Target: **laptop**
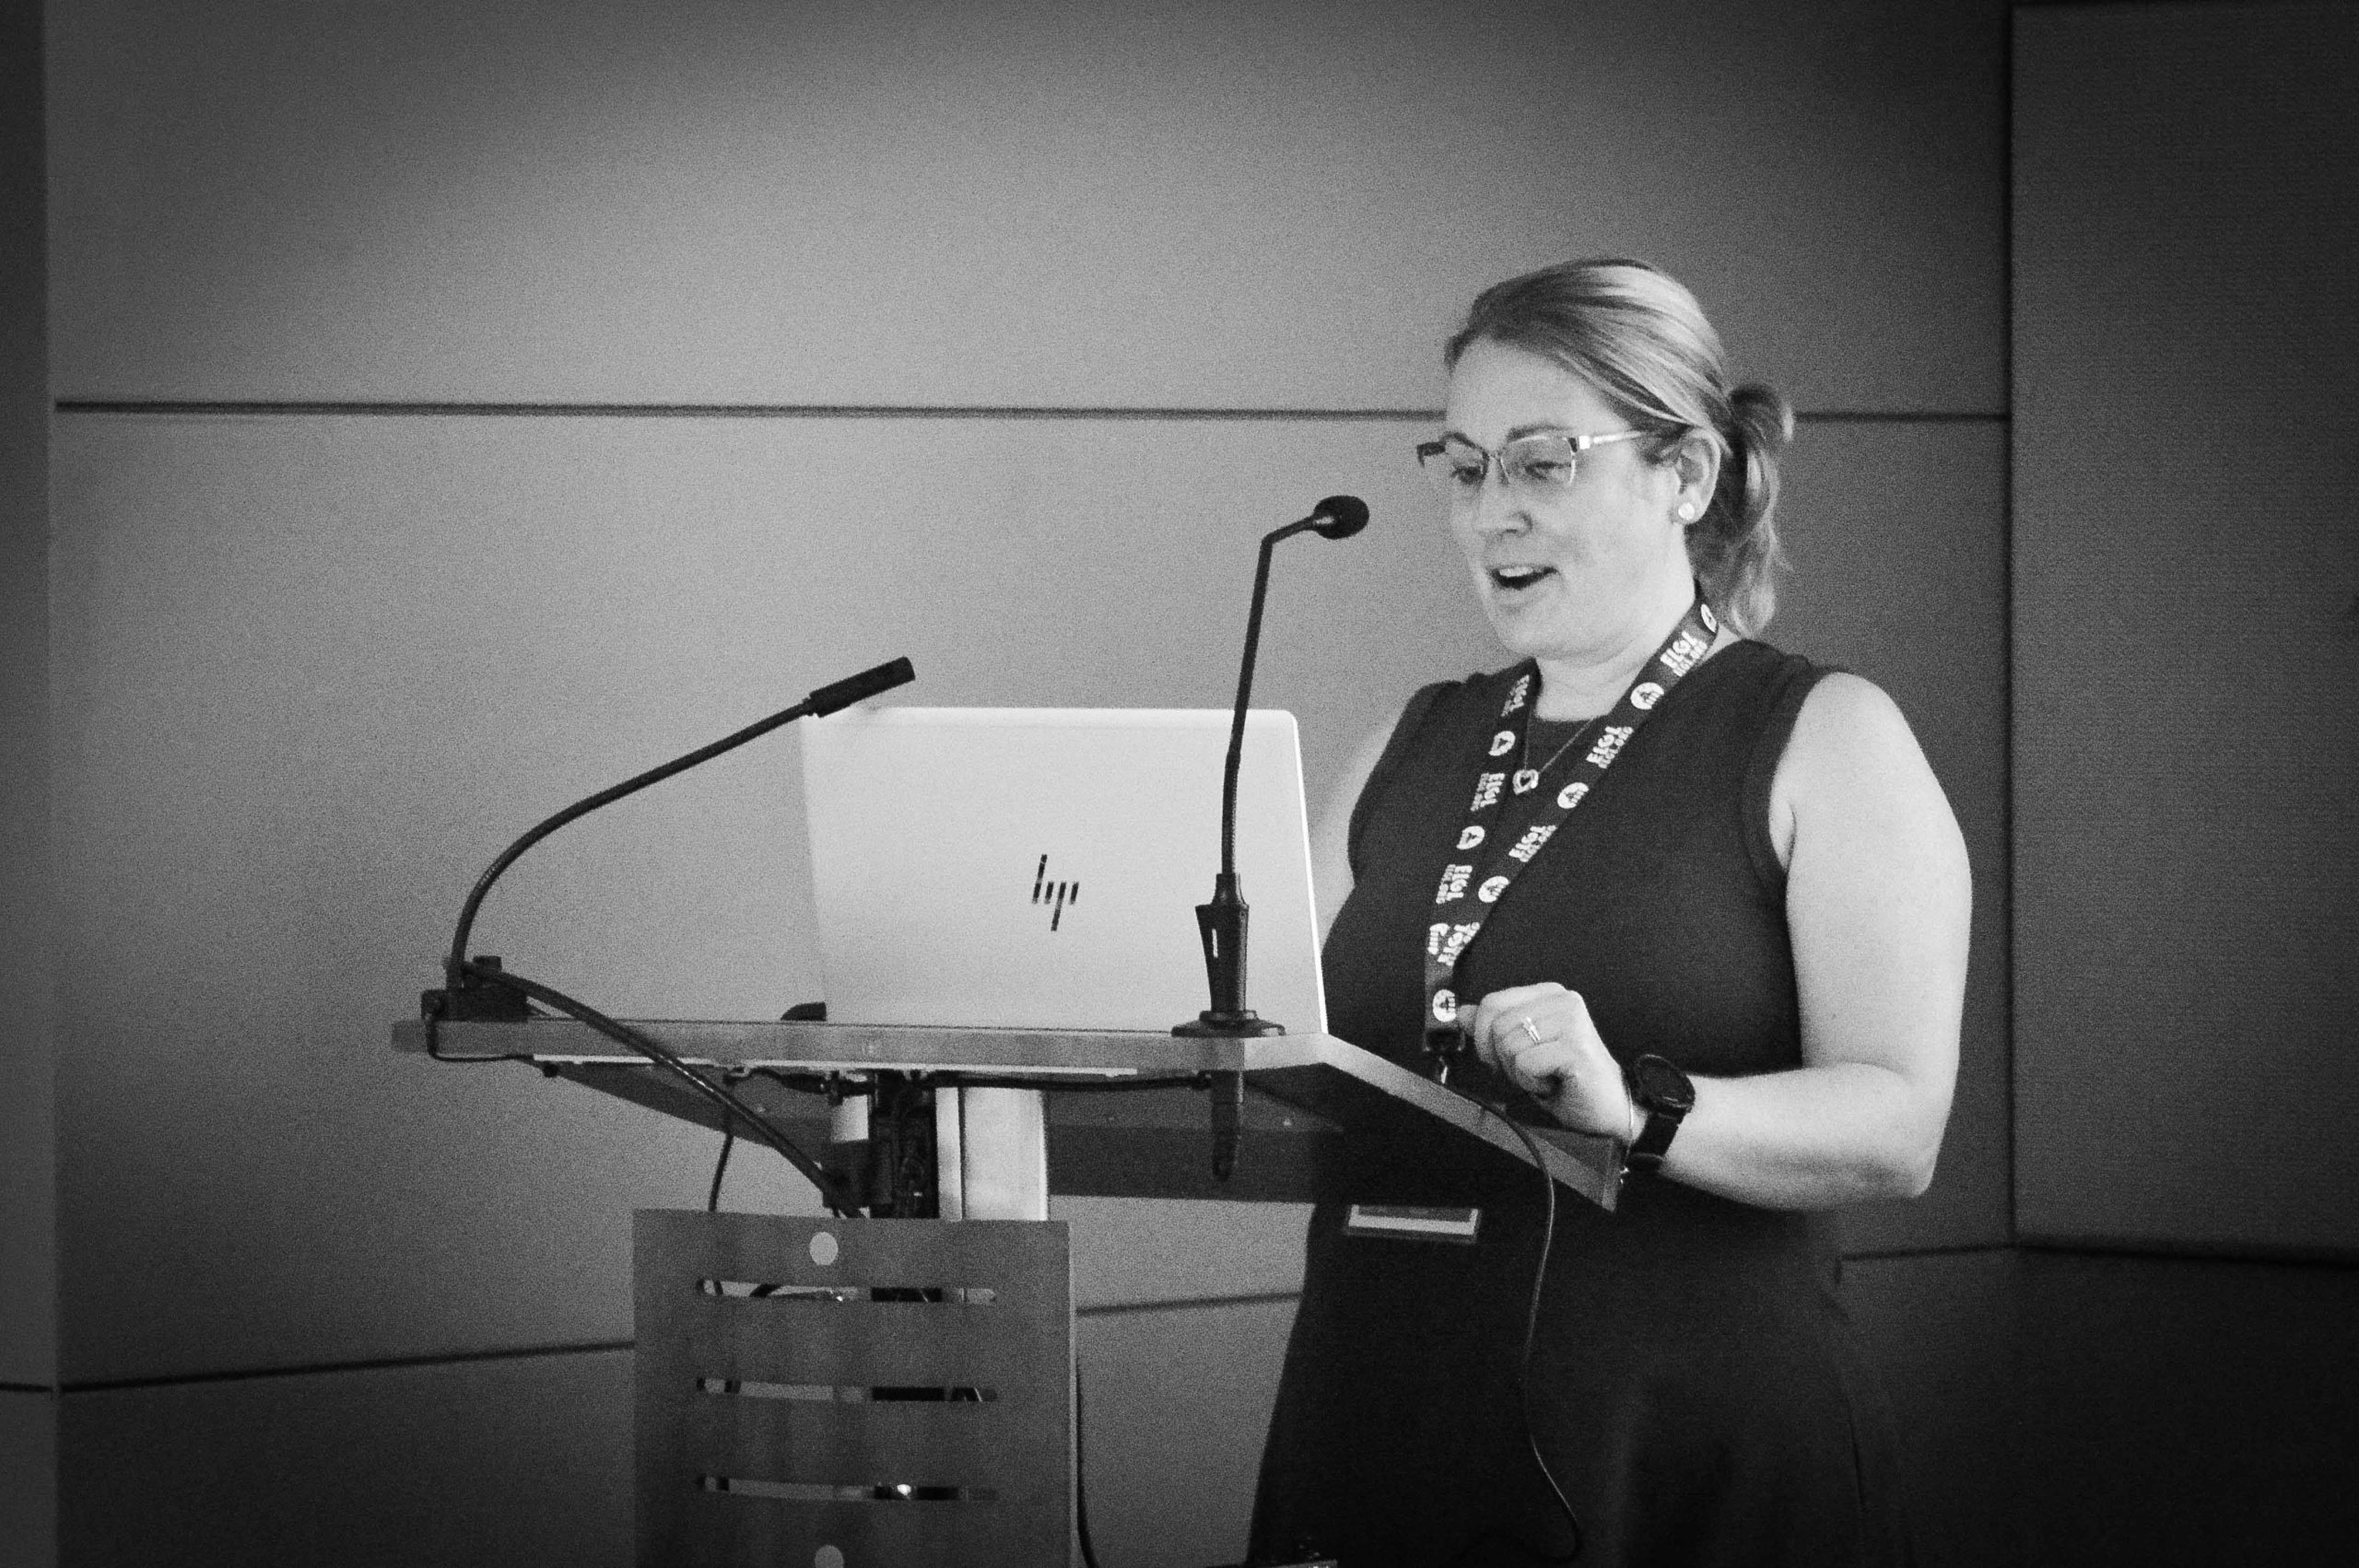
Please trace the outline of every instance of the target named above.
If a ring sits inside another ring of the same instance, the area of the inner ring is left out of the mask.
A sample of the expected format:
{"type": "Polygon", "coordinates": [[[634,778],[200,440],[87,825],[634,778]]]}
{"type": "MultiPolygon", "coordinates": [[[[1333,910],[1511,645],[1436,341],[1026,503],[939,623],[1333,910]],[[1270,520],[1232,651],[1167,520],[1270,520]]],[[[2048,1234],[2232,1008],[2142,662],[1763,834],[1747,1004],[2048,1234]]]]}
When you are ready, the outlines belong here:
{"type": "MultiPolygon", "coordinates": [[[[1222,777],[1231,714],[1226,710],[850,708],[801,728],[824,994],[831,1022],[1166,1032],[1210,1005],[1193,907],[1209,899],[1219,866],[1222,777]]],[[[1326,1032],[1297,734],[1290,713],[1257,709],[1249,715],[1239,772],[1236,860],[1250,915],[1247,1006],[1295,1034],[1326,1032]]]]}

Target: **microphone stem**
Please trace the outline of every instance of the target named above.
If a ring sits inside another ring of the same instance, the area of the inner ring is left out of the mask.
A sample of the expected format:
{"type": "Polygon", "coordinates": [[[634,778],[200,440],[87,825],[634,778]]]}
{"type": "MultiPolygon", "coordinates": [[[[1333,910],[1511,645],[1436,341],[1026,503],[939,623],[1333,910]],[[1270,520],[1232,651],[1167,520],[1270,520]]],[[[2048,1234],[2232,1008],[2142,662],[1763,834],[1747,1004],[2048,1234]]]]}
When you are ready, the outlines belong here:
{"type": "Polygon", "coordinates": [[[517,839],[485,871],[470,892],[460,915],[447,965],[455,984],[464,969],[466,945],[481,903],[501,873],[534,844],[578,818],[745,743],[804,715],[810,705],[806,701],[772,715],[729,736],[577,802],[544,820],[517,839]]]}
{"type": "Polygon", "coordinates": [[[1224,776],[1220,887],[1231,898],[1236,897],[1235,820],[1243,734],[1258,654],[1258,645],[1273,549],[1280,541],[1314,525],[1315,516],[1270,532],[1261,542],[1224,776]]]}
{"type": "MultiPolygon", "coordinates": [[[[1222,802],[1220,865],[1212,899],[1194,909],[1206,964],[1211,1006],[1195,1020],[1175,1026],[1174,1035],[1200,1037],[1249,1037],[1285,1033],[1282,1024],[1260,1019],[1245,1006],[1248,917],[1236,864],[1236,817],[1242,748],[1273,549],[1280,541],[1307,529],[1355,531],[1365,522],[1366,507],[1352,497],[1328,497],[1310,516],[1268,532],[1261,541],[1224,772],[1222,802]]],[[[1215,1175],[1226,1180],[1235,1156],[1241,1078],[1215,1096],[1214,1117],[1215,1175]]]]}
{"type": "Polygon", "coordinates": [[[810,693],[803,701],[687,754],[581,800],[548,817],[518,838],[481,874],[462,908],[446,964],[448,985],[458,989],[466,979],[466,945],[482,902],[504,871],[534,844],[578,818],[751,742],[792,720],[808,716],[822,716],[913,679],[915,673],[904,657],[810,693]]]}

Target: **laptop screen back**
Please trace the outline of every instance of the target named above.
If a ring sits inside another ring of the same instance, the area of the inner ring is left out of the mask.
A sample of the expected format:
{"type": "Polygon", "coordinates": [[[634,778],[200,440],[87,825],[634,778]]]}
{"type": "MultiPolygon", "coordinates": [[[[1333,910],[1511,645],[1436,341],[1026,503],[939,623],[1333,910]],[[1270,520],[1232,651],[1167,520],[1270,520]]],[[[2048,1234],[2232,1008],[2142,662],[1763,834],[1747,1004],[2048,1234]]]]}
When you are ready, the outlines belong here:
{"type": "MultiPolygon", "coordinates": [[[[825,990],[830,1021],[881,1024],[1168,1031],[1210,1004],[1193,907],[1209,899],[1219,863],[1221,778],[1231,715],[1218,710],[892,708],[850,710],[804,726],[802,741],[825,990]]],[[[1239,776],[1236,859],[1250,915],[1248,1007],[1297,1034],[1325,1031],[1298,744],[1291,714],[1259,709],[1249,716],[1239,776]]]]}

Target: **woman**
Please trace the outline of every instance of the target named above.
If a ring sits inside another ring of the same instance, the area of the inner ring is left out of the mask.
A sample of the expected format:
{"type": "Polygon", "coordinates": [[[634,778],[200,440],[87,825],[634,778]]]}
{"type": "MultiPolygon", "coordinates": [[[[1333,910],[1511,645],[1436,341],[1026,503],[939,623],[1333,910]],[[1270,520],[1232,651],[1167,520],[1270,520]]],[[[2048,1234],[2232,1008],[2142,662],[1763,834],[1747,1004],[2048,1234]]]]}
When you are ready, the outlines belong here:
{"type": "Polygon", "coordinates": [[[1357,1200],[1479,1209],[1476,1244],[1460,1247],[1347,1233],[1344,1203],[1321,1204],[1256,1504],[1255,1559],[1281,1562],[1312,1547],[1353,1567],[1558,1562],[1578,1543],[1584,1566],[1887,1563],[1907,1559],[1887,1420],[1834,1297],[1837,1260],[1823,1211],[1858,1199],[1918,1195],[1930,1182],[1953,1090],[1967,942],[1969,876],[1956,824],[1904,720],[1878,687],[1752,641],[1772,611],[1778,460],[1792,417],[1766,388],[1728,388],[1718,339],[1686,289],[1642,263],[1601,260],[1551,267],[1486,290],[1450,345],[1446,433],[1419,452],[1442,486],[1478,600],[1516,665],[1421,691],[1354,762],[1317,847],[1333,1032],[1408,1064],[1449,1059],[1453,1085],[1631,1145],[1633,1167],[1615,1213],[1569,1200],[1557,1218],[1527,1375],[1521,1363],[1544,1201],[1532,1172],[1469,1139],[1407,1120],[1353,1139],[1336,1186],[1357,1200]]]}

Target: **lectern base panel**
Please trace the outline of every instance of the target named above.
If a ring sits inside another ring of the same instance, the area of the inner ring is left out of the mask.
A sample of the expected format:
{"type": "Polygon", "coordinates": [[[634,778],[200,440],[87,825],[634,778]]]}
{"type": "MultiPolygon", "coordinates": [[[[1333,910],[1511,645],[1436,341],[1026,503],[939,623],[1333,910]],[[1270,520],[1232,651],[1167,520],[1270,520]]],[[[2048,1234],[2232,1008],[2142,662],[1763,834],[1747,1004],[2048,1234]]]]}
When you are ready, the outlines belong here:
{"type": "Polygon", "coordinates": [[[1067,1227],[1061,1222],[840,1220],[646,1211],[635,1215],[637,1561],[643,1568],[748,1564],[874,1568],[917,1562],[998,1567],[1069,1562],[1073,1497],[1071,1268],[1067,1227]]]}

